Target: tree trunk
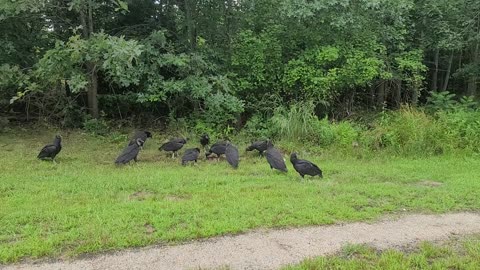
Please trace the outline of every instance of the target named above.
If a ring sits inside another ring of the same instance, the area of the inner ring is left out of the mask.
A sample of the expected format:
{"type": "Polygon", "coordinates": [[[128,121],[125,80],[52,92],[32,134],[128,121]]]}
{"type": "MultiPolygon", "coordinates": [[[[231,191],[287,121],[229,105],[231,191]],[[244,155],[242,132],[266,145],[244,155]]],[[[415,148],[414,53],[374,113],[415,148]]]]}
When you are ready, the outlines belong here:
{"type": "MultiPolygon", "coordinates": [[[[90,115],[94,118],[99,118],[98,97],[98,73],[95,66],[94,62],[86,62],[87,72],[89,80],[89,83],[87,87],[88,107],[90,115]]],[[[84,9],[80,9],[80,19],[82,26],[82,31],[85,39],[90,38],[93,33],[93,4],[92,0],[88,0],[87,13],[86,15],[84,9]]]]}
{"type": "Polygon", "coordinates": [[[187,30],[187,41],[189,44],[192,50],[196,47],[196,33],[193,16],[194,5],[192,3],[193,0],[184,0],[184,7],[185,19],[187,30]]]}
{"type": "Polygon", "coordinates": [[[418,103],[419,94],[420,90],[416,87],[413,87],[412,90],[411,105],[416,106],[418,103]]]}
{"type": "Polygon", "coordinates": [[[94,33],[93,24],[93,13],[92,8],[93,10],[93,4],[92,0],[90,0],[88,4],[88,18],[89,36],[94,33]]]}
{"type": "Polygon", "coordinates": [[[436,92],[437,92],[438,88],[437,83],[438,85],[438,75],[439,57],[439,48],[436,48],[435,54],[434,57],[434,71],[432,77],[431,87],[431,91],[436,92]]]}
{"type": "Polygon", "coordinates": [[[231,43],[230,34],[231,34],[232,18],[233,0],[226,0],[225,19],[225,24],[226,38],[227,38],[226,42],[227,46],[231,43]]]}
{"type": "Polygon", "coordinates": [[[394,99],[396,107],[399,108],[400,108],[401,104],[401,95],[402,81],[400,80],[396,80],[395,83],[394,99]]]}
{"type": "MultiPolygon", "coordinates": [[[[467,95],[468,96],[476,96],[477,92],[477,77],[478,77],[476,73],[473,73],[468,80],[467,95]]],[[[476,65],[480,64],[479,63],[479,55],[478,57],[479,51],[479,43],[477,42],[472,52],[472,63],[476,65]]]]}
{"type": "Polygon", "coordinates": [[[374,80],[374,82],[369,88],[368,101],[369,99],[369,107],[373,108],[374,106],[375,108],[375,95],[376,83],[374,80]]]}
{"type": "Polygon", "coordinates": [[[98,89],[98,76],[96,68],[94,64],[92,63],[88,63],[87,66],[87,71],[89,76],[88,97],[88,103],[89,111],[90,113],[93,118],[98,118],[99,116],[98,101],[98,95],[97,97],[98,89]]]}
{"type": "Polygon", "coordinates": [[[377,106],[381,107],[383,108],[385,100],[385,80],[381,80],[378,86],[377,87],[376,100],[377,106]]]}
{"type": "Polygon", "coordinates": [[[452,63],[453,61],[454,52],[453,49],[450,53],[450,57],[449,57],[447,70],[445,75],[445,79],[443,84],[442,91],[446,91],[448,87],[449,80],[451,72],[452,63]]]}

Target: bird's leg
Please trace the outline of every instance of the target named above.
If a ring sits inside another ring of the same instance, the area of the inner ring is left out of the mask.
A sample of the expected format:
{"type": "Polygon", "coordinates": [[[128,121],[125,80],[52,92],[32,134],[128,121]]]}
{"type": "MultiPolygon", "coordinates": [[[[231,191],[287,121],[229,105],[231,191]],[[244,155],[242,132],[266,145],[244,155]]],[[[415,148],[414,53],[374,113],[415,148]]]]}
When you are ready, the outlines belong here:
{"type": "Polygon", "coordinates": [[[134,159],[135,162],[139,161],[137,160],[137,156],[135,156],[134,159]]]}
{"type": "Polygon", "coordinates": [[[172,152],[172,160],[174,158],[175,152],[172,152]]]}

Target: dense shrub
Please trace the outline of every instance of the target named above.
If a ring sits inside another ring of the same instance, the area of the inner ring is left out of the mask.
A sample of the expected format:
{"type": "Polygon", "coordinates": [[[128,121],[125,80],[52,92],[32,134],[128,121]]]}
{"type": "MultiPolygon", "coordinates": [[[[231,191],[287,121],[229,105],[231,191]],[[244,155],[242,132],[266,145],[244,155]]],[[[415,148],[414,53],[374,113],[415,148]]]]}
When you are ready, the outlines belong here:
{"type": "Polygon", "coordinates": [[[478,141],[478,135],[480,135],[480,112],[472,110],[459,109],[453,110],[443,110],[433,114],[429,114],[422,110],[409,107],[405,107],[400,110],[395,112],[383,113],[374,124],[372,129],[362,134],[362,144],[374,150],[385,149],[399,154],[408,155],[427,155],[458,152],[463,151],[478,152],[480,145],[478,141]]]}
{"type": "Polygon", "coordinates": [[[109,126],[107,122],[103,119],[88,119],[84,121],[83,125],[83,129],[88,132],[95,135],[104,136],[108,134],[109,132],[109,126]]]}

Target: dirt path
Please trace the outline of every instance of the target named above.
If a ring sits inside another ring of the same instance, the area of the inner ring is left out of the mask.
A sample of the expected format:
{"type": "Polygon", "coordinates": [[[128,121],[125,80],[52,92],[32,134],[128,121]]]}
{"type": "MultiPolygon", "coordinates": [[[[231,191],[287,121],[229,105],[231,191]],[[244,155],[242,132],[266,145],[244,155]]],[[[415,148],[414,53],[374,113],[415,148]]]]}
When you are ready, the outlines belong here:
{"type": "Polygon", "coordinates": [[[385,248],[403,246],[426,240],[432,241],[445,239],[452,235],[457,235],[480,233],[480,214],[468,213],[455,213],[442,215],[411,215],[392,220],[384,220],[373,224],[361,223],[354,223],[342,225],[322,226],[280,230],[257,231],[237,236],[218,237],[203,241],[196,241],[178,246],[156,247],[123,251],[112,254],[105,254],[86,259],[38,264],[30,264],[10,265],[4,269],[79,269],[110,269],[114,270],[127,269],[185,269],[216,268],[227,266],[233,269],[276,269],[284,265],[296,263],[308,257],[331,254],[338,251],[347,243],[363,243],[372,245],[379,248],[385,248]]]}

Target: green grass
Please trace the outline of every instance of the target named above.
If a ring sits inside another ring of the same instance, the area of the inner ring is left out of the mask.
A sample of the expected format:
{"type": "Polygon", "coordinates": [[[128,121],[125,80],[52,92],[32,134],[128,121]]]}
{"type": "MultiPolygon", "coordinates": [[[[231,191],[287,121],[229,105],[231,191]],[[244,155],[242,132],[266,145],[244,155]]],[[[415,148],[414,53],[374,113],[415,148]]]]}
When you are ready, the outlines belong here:
{"type": "Polygon", "coordinates": [[[284,270],[351,269],[393,269],[397,270],[422,269],[479,269],[480,265],[480,236],[475,236],[468,239],[453,240],[439,244],[434,244],[425,242],[415,249],[404,252],[390,249],[383,251],[379,251],[364,245],[354,245],[345,247],[341,253],[333,256],[324,257],[320,257],[313,259],[308,259],[297,265],[285,267],[284,270]]]}
{"type": "Polygon", "coordinates": [[[197,166],[182,167],[178,159],[173,161],[157,150],[160,140],[155,133],[156,138],[147,142],[145,149],[139,156],[140,163],[119,167],[114,166],[113,161],[121,150],[126,141],[122,140],[116,142],[76,132],[62,132],[64,139],[62,152],[58,155],[58,164],[36,160],[36,155],[41,147],[52,140],[54,132],[24,131],[0,135],[0,178],[0,262],[6,263],[28,258],[67,256],[160,243],[168,243],[240,232],[259,227],[283,227],[376,219],[382,215],[409,212],[442,212],[480,209],[480,180],[480,159],[473,157],[440,156],[420,159],[390,157],[381,154],[377,157],[362,159],[340,154],[311,154],[301,150],[299,156],[316,162],[324,171],[325,179],[301,180],[288,161],[288,175],[271,171],[265,160],[252,153],[245,153],[241,145],[242,158],[239,170],[234,170],[223,161],[218,163],[201,160],[197,166]]]}

